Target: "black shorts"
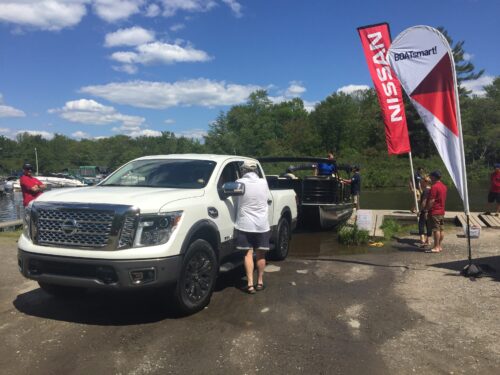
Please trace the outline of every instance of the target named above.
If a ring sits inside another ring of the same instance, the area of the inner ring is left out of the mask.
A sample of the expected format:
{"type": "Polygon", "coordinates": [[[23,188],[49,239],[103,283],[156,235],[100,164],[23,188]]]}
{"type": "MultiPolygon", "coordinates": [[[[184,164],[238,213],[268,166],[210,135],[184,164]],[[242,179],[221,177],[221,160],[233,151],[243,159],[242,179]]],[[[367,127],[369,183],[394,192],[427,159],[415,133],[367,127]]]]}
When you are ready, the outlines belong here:
{"type": "Polygon", "coordinates": [[[488,195],[488,202],[491,203],[497,202],[495,203],[500,204],[500,193],[490,191],[488,195]]]}
{"type": "Polygon", "coordinates": [[[268,251],[270,248],[270,236],[271,232],[248,232],[237,230],[236,241],[236,249],[241,250],[248,250],[250,249],[268,251]]]}

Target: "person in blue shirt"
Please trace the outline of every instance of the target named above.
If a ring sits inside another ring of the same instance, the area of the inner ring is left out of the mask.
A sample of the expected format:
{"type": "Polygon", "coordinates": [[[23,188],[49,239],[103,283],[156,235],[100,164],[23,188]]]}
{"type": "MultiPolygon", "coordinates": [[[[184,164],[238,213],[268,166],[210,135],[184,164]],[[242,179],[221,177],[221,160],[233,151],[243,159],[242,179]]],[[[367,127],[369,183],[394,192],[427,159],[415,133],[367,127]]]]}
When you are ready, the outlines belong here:
{"type": "Polygon", "coordinates": [[[328,159],[332,161],[331,163],[327,162],[322,162],[317,164],[316,167],[315,175],[320,176],[334,176],[336,173],[335,157],[332,151],[329,151],[327,157],[328,159]]]}

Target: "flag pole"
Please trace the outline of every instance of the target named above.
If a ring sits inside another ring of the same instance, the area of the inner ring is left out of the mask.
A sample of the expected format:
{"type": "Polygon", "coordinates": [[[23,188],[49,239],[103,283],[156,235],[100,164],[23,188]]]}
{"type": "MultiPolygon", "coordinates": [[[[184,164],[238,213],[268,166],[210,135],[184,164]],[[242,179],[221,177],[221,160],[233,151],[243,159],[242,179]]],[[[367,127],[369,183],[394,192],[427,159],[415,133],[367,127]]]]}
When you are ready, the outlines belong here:
{"type": "Polygon", "coordinates": [[[419,213],[419,209],[417,197],[415,181],[415,177],[413,164],[412,157],[412,153],[413,152],[409,151],[409,157],[411,173],[411,185],[413,189],[414,196],[415,206],[417,217],[418,219],[419,213]]]}
{"type": "MultiPolygon", "coordinates": [[[[463,199],[464,207],[464,212],[466,216],[466,232],[468,252],[468,265],[460,272],[467,277],[479,277],[483,272],[479,266],[472,264],[472,254],[470,232],[470,214],[468,194],[468,189],[465,156],[462,128],[458,86],[454,58],[451,49],[448,52],[452,63],[451,65],[453,74],[454,88],[455,93],[456,113],[457,124],[459,132],[459,145],[461,156],[462,178],[462,182],[464,195],[463,199]]],[[[443,39],[444,36],[440,35],[443,39]]]]}

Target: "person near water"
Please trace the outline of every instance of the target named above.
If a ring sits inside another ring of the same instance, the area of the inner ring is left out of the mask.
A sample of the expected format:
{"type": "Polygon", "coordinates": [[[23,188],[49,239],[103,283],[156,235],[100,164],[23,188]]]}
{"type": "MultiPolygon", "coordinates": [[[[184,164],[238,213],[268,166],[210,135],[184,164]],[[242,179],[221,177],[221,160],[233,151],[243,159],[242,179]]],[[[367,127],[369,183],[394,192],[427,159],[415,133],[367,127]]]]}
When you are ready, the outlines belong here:
{"type": "Polygon", "coordinates": [[[414,213],[417,211],[417,207],[415,207],[415,194],[418,202],[419,200],[420,202],[422,192],[423,190],[422,185],[422,181],[424,177],[424,171],[422,167],[418,167],[415,173],[414,174],[413,179],[414,180],[410,179],[409,184],[409,189],[411,193],[411,197],[412,205],[411,212],[414,213]]]}
{"type": "Polygon", "coordinates": [[[36,178],[32,176],[33,168],[31,164],[25,163],[23,166],[23,175],[20,179],[20,184],[22,192],[23,198],[23,206],[27,207],[30,202],[38,197],[46,189],[46,185],[44,184],[36,178]]]}
{"type": "Polygon", "coordinates": [[[428,196],[425,208],[432,230],[433,242],[433,248],[425,252],[438,253],[442,251],[442,244],[444,237],[444,222],[445,208],[447,193],[447,186],[441,182],[441,173],[436,170],[431,173],[430,175],[432,186],[428,196]]]}
{"type": "Polygon", "coordinates": [[[491,212],[487,212],[486,214],[494,213],[495,216],[498,216],[500,213],[500,163],[496,163],[493,168],[495,168],[490,177],[490,187],[488,195],[488,203],[492,205],[492,209],[491,212]]]}
{"type": "Polygon", "coordinates": [[[245,185],[245,191],[243,195],[238,197],[238,208],[236,222],[236,248],[239,250],[246,250],[246,254],[244,259],[244,263],[247,279],[246,293],[252,294],[265,288],[263,278],[266,263],[265,257],[270,248],[270,228],[268,218],[268,200],[270,196],[269,188],[267,182],[264,178],[260,178],[257,172],[258,165],[255,161],[247,160],[240,166],[242,177],[236,181],[245,185]],[[253,257],[254,250],[256,254],[257,275],[258,275],[256,286],[253,277],[255,267],[253,257]]]}
{"type": "Polygon", "coordinates": [[[328,160],[332,161],[330,162],[322,162],[317,164],[315,170],[315,175],[320,176],[335,176],[336,172],[335,156],[334,155],[333,151],[329,151],[327,155],[328,160]]]}
{"type": "Polygon", "coordinates": [[[353,174],[351,178],[352,179],[342,179],[343,183],[350,184],[351,190],[351,194],[352,198],[357,210],[361,209],[360,208],[360,194],[361,184],[360,167],[358,166],[354,166],[352,170],[353,170],[353,174]]]}
{"type": "Polygon", "coordinates": [[[428,176],[423,176],[421,183],[422,192],[419,203],[420,207],[418,222],[419,233],[420,239],[420,246],[423,247],[430,245],[430,239],[432,236],[432,228],[429,221],[427,219],[427,212],[425,208],[427,203],[431,188],[431,178],[428,176]]]}

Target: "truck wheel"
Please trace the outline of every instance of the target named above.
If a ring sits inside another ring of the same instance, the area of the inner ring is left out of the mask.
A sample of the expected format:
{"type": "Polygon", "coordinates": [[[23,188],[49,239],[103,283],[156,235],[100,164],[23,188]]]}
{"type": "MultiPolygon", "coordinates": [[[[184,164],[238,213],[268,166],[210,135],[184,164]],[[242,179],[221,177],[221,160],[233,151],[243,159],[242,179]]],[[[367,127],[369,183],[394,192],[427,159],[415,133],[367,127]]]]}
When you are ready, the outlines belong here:
{"type": "Polygon", "coordinates": [[[51,284],[43,282],[38,282],[41,289],[45,292],[55,297],[68,299],[73,297],[77,297],[82,295],[86,292],[85,288],[66,286],[51,284]]]}
{"type": "Polygon", "coordinates": [[[287,256],[289,251],[290,239],[290,233],[291,229],[289,221],[285,218],[283,216],[278,223],[278,229],[277,240],[274,248],[272,252],[271,251],[271,256],[273,260],[284,260],[287,256]]]}
{"type": "Polygon", "coordinates": [[[181,313],[187,314],[191,314],[204,308],[209,303],[216,281],[218,269],[217,268],[217,259],[214,251],[210,243],[202,239],[198,239],[190,244],[184,257],[181,271],[174,293],[174,298],[177,306],[181,313]]]}

